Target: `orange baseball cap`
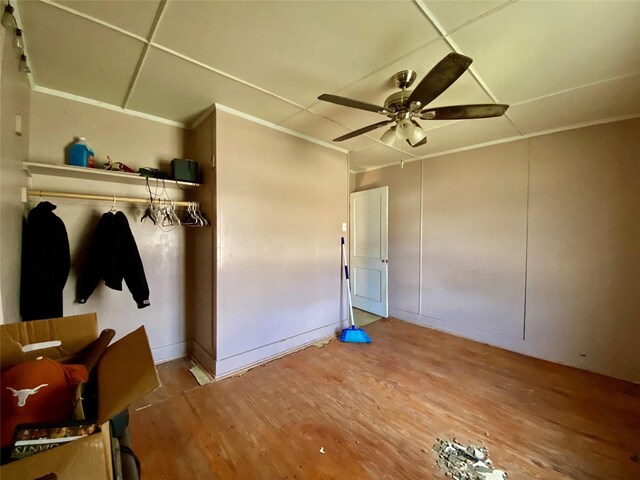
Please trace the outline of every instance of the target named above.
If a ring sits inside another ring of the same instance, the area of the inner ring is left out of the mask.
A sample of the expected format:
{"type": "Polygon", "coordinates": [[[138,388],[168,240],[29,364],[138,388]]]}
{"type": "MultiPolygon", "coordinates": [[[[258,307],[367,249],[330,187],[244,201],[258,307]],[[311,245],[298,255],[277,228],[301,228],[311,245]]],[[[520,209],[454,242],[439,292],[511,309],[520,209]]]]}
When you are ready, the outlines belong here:
{"type": "Polygon", "coordinates": [[[66,365],[47,358],[17,364],[1,373],[0,384],[1,418],[1,448],[11,446],[16,426],[23,423],[34,423],[57,422],[69,420],[74,407],[75,391],[79,383],[88,381],[88,370],[82,365],[66,365]]]}

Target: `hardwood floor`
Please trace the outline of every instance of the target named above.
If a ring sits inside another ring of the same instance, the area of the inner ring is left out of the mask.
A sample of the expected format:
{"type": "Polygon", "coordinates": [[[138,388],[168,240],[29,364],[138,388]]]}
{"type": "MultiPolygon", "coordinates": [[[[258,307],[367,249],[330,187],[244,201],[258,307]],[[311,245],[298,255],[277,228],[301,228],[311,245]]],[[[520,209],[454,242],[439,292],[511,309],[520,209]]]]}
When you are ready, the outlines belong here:
{"type": "Polygon", "coordinates": [[[143,479],[162,479],[445,479],[436,466],[431,448],[437,438],[457,437],[462,443],[485,444],[496,467],[507,471],[511,479],[640,479],[640,463],[634,455],[640,455],[640,386],[527,357],[396,320],[381,320],[365,328],[374,341],[371,345],[342,344],[336,340],[321,348],[312,347],[254,369],[241,376],[200,387],[186,370],[189,361],[181,360],[160,366],[163,387],[136,405],[152,405],[132,413],[133,446],[142,463],[143,479]]]}

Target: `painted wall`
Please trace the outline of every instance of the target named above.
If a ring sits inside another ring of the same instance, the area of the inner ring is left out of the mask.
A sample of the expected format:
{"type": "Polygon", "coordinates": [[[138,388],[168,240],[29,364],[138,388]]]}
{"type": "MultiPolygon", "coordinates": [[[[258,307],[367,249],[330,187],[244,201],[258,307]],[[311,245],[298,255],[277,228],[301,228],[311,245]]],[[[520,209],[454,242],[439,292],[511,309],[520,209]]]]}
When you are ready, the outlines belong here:
{"type": "Polygon", "coordinates": [[[389,253],[388,275],[389,279],[388,292],[390,306],[413,313],[419,313],[420,257],[420,230],[421,220],[420,191],[422,166],[421,162],[405,163],[405,168],[391,167],[371,171],[366,175],[353,175],[355,179],[354,184],[355,192],[385,186],[389,186],[389,241],[388,245],[389,253]]]}
{"type": "Polygon", "coordinates": [[[35,140],[30,143],[30,161],[45,163],[65,163],[65,147],[74,142],[75,137],[84,136],[93,148],[97,160],[100,165],[107,161],[107,155],[115,162],[122,162],[135,168],[148,167],[160,168],[168,172],[170,161],[176,157],[182,158],[186,152],[187,134],[184,129],[133,116],[34,91],[31,110],[32,118],[31,135],[35,140]]]}
{"type": "MultiPolygon", "coordinates": [[[[423,160],[420,186],[409,178],[398,180],[398,166],[357,174],[358,190],[390,184],[390,206],[399,192],[410,200],[414,212],[422,204],[422,227],[419,241],[413,240],[413,247],[398,249],[396,264],[422,264],[422,281],[408,288],[419,291],[421,307],[418,313],[399,303],[394,284],[389,286],[392,316],[530,355],[629,380],[640,382],[640,331],[638,327],[640,279],[640,197],[638,193],[640,137],[640,118],[537,137],[423,160]]],[[[415,227],[416,215],[407,209],[399,213],[390,213],[390,239],[415,227]]],[[[410,268],[404,268],[408,277],[415,274],[410,268]]]]}
{"type": "Polygon", "coordinates": [[[348,171],[346,155],[218,110],[216,119],[217,147],[216,157],[218,242],[217,289],[217,376],[264,360],[296,347],[329,335],[339,330],[346,315],[343,306],[340,247],[341,227],[348,217],[348,171]]]}
{"type": "Polygon", "coordinates": [[[535,138],[531,140],[527,290],[526,338],[531,345],[544,344],[546,356],[563,362],[640,382],[640,223],[640,118],[535,138]]]}
{"type": "Polygon", "coordinates": [[[442,320],[454,319],[459,324],[516,338],[522,338],[523,326],[526,244],[527,176],[527,142],[513,142],[485,149],[480,156],[469,158],[469,154],[463,153],[437,157],[423,161],[422,183],[423,201],[422,256],[421,315],[442,320]]]}
{"type": "Polygon", "coordinates": [[[13,33],[0,26],[0,120],[1,124],[0,143],[0,296],[0,323],[11,323],[19,320],[19,293],[21,238],[23,205],[20,196],[20,188],[27,183],[22,170],[22,162],[28,158],[31,92],[26,74],[18,72],[19,55],[12,42],[13,33]],[[15,115],[22,116],[22,137],[15,134],[15,115]]]}
{"type": "Polygon", "coordinates": [[[216,246],[215,204],[216,180],[214,164],[215,142],[215,122],[216,116],[214,111],[196,128],[190,132],[189,144],[190,150],[189,157],[198,161],[203,184],[195,193],[194,199],[200,202],[202,208],[212,223],[211,227],[200,229],[190,229],[187,233],[187,260],[188,264],[187,287],[190,294],[188,317],[193,328],[194,349],[197,356],[211,371],[215,371],[215,313],[216,297],[215,293],[216,246]]]}
{"type": "MultiPolygon", "coordinates": [[[[151,293],[151,307],[139,310],[125,286],[122,292],[110,290],[101,283],[85,305],[75,303],[75,289],[94,228],[100,216],[111,208],[111,204],[91,201],[55,199],[51,201],[58,206],[56,213],[65,223],[70,241],[72,264],[71,272],[64,291],[64,315],[70,315],[97,311],[100,328],[115,328],[119,337],[145,324],[155,360],[164,360],[184,354],[188,351],[186,260],[186,231],[182,226],[166,232],[148,221],[140,223],[145,205],[119,206],[127,216],[143,262],[151,293]]],[[[31,104],[30,160],[39,162],[63,163],[65,145],[78,135],[86,136],[93,147],[99,160],[109,155],[115,161],[121,161],[133,167],[148,166],[157,167],[175,157],[184,157],[186,132],[182,129],[73,101],[34,92],[31,104]]],[[[147,189],[143,186],[45,176],[32,177],[33,188],[138,197],[148,197],[147,189]]],[[[168,187],[167,194],[175,200],[185,196],[181,189],[168,187]]],[[[162,193],[162,185],[155,186],[152,181],[153,190],[162,193]]]]}

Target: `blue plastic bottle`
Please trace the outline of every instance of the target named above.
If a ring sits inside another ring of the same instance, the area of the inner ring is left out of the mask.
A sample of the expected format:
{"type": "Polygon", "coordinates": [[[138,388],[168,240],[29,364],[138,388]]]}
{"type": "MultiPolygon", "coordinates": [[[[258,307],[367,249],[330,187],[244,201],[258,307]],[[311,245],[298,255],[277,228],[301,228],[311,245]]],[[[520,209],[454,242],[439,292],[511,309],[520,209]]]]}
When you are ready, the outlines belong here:
{"type": "Polygon", "coordinates": [[[70,148],[69,153],[69,164],[74,166],[89,167],[89,158],[95,156],[90,146],[84,137],[80,137],[70,148]]]}

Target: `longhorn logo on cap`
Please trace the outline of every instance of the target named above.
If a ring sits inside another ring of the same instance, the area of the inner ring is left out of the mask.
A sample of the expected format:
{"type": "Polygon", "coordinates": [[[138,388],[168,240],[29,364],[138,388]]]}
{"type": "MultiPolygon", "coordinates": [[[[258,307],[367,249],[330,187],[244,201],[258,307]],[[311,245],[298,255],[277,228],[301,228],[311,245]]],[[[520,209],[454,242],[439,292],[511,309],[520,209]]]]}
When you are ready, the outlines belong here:
{"type": "Polygon", "coordinates": [[[18,402],[17,406],[22,407],[26,405],[26,401],[29,395],[35,394],[43,387],[48,386],[48,384],[43,384],[33,389],[26,389],[16,390],[10,387],[6,387],[6,389],[11,391],[14,397],[18,397],[18,402]]]}

